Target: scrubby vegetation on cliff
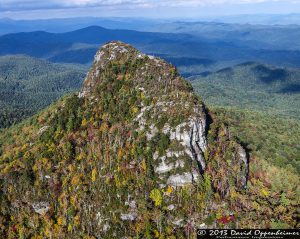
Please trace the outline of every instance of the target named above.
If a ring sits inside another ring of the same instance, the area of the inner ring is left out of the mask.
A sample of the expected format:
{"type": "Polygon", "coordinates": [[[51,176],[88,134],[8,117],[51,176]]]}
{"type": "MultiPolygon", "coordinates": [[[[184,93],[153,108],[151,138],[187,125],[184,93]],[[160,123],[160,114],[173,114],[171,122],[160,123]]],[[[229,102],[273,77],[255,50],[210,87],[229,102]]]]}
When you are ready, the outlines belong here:
{"type": "MultiPolygon", "coordinates": [[[[104,46],[95,57],[95,62],[85,81],[81,93],[67,96],[37,115],[14,127],[0,133],[0,165],[1,203],[0,220],[1,237],[10,238],[100,238],[130,237],[145,238],[185,238],[193,236],[196,228],[205,227],[231,228],[266,227],[297,227],[296,211],[298,204],[295,187],[285,188],[279,185],[277,189],[264,172],[268,169],[254,157],[250,159],[250,174],[247,153],[244,147],[233,137],[226,122],[214,112],[209,112],[198,97],[194,93],[190,84],[181,78],[174,67],[159,59],[144,55],[128,45],[118,42],[113,42],[104,46]]],[[[281,173],[280,169],[272,167],[273,173],[281,173]]]]}

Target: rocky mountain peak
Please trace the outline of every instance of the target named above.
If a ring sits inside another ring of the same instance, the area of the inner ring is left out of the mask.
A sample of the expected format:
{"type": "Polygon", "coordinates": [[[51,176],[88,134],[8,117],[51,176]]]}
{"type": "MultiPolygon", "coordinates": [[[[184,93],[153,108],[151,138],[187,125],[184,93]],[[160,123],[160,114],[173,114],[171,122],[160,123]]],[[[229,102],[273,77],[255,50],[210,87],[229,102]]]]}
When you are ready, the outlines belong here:
{"type": "Polygon", "coordinates": [[[191,91],[191,86],[186,84],[186,82],[181,79],[175,67],[161,59],[156,57],[144,54],[133,47],[125,43],[117,41],[113,41],[102,46],[95,56],[93,66],[86,78],[80,95],[88,95],[99,82],[105,73],[110,69],[113,70],[108,73],[110,74],[115,74],[119,79],[123,77],[131,77],[137,87],[144,88],[151,92],[153,89],[153,85],[156,85],[155,90],[164,90],[176,87],[191,91]]]}
{"type": "MultiPolygon", "coordinates": [[[[208,132],[210,128],[209,115],[205,106],[194,93],[191,85],[180,76],[175,67],[161,59],[143,54],[130,45],[120,42],[110,42],[102,47],[96,54],[93,66],[86,78],[79,96],[87,99],[96,105],[105,98],[112,98],[116,107],[121,104],[120,95],[127,94],[134,98],[130,108],[133,117],[131,119],[135,132],[145,135],[148,141],[159,141],[164,137],[166,145],[160,150],[152,152],[154,164],[154,171],[158,177],[161,185],[183,186],[197,181],[207,168],[213,172],[210,157],[214,157],[213,151],[209,156],[208,152],[214,147],[222,147],[221,155],[225,154],[228,146],[232,152],[232,165],[242,170],[233,172],[227,169],[228,165],[224,164],[224,170],[234,178],[237,187],[242,188],[246,185],[248,163],[245,151],[242,146],[231,142],[227,128],[217,129],[223,132],[221,136],[215,135],[217,142],[214,146],[208,144],[208,132]],[[225,141],[220,143],[218,137],[223,137],[225,141]]],[[[215,184],[226,195],[229,191],[229,182],[224,179],[226,185],[215,184]]]]}
{"type": "Polygon", "coordinates": [[[131,237],[154,238],[166,229],[166,236],[184,238],[197,228],[206,227],[204,221],[221,208],[225,215],[230,215],[232,202],[230,198],[236,197],[238,191],[242,192],[247,183],[248,161],[245,149],[232,138],[226,125],[211,114],[193,90],[190,84],[181,77],[173,66],[160,59],[145,55],[127,44],[116,42],[112,42],[103,46],[97,54],[92,68],[86,78],[79,96],[75,94],[66,97],[21,126],[19,140],[5,142],[1,149],[4,153],[0,158],[3,163],[0,168],[1,186],[1,203],[3,209],[0,213],[0,220],[9,220],[5,224],[10,225],[5,235],[11,234],[13,239],[19,235],[13,233],[17,225],[22,225],[22,233],[31,236],[40,231],[42,237],[69,238],[127,238],[131,237]],[[187,228],[193,228],[187,235],[187,228]]]}

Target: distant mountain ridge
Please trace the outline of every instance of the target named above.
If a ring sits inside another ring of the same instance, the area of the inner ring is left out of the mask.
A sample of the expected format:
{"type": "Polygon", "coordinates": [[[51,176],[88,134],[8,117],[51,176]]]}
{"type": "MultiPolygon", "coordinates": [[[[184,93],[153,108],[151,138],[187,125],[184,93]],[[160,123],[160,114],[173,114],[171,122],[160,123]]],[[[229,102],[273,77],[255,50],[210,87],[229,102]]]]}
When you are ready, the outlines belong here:
{"type": "Polygon", "coordinates": [[[155,27],[157,28],[164,24],[171,24],[179,21],[184,22],[221,23],[229,25],[251,25],[255,26],[262,25],[276,26],[300,25],[300,14],[287,14],[283,15],[269,14],[258,14],[254,15],[241,15],[200,18],[199,19],[179,20],[174,19],[172,20],[164,19],[155,20],[157,19],[138,18],[127,18],[121,17],[105,18],[91,17],[44,19],[20,20],[16,20],[8,18],[0,18],[0,35],[25,31],[28,32],[39,30],[60,33],[60,32],[73,31],[79,28],[83,28],[92,25],[96,25],[111,29],[123,29],[144,31],[155,27]]]}
{"type": "Polygon", "coordinates": [[[97,26],[90,26],[85,28],[65,33],[50,33],[42,31],[28,32],[24,32],[5,35],[0,37],[0,55],[11,54],[25,54],[36,57],[50,58],[54,58],[59,54],[67,53],[71,54],[81,50],[83,54],[90,50],[94,51],[92,55],[79,55],[85,59],[84,63],[91,62],[96,50],[95,44],[103,44],[113,39],[118,39],[136,44],[146,44],[155,41],[166,42],[173,41],[173,38],[180,39],[188,39],[190,36],[182,34],[175,34],[155,33],[141,32],[130,30],[112,30],[97,26]],[[88,45],[82,49],[73,49],[74,43],[84,43],[88,45]]]}
{"type": "Polygon", "coordinates": [[[189,22],[181,21],[166,23],[162,23],[152,27],[148,27],[148,31],[172,33],[184,33],[210,40],[229,42],[233,42],[238,46],[249,47],[254,49],[277,50],[300,50],[300,44],[294,39],[298,39],[300,35],[300,25],[282,25],[278,24],[274,25],[260,24],[252,24],[238,23],[232,24],[219,21],[191,21],[189,22]]]}
{"type": "Polygon", "coordinates": [[[108,41],[115,40],[120,40],[128,42],[144,52],[153,54],[174,62],[181,72],[187,75],[193,75],[209,70],[215,70],[247,61],[259,61],[270,64],[299,67],[300,65],[300,51],[294,50],[285,50],[267,49],[256,47],[257,44],[244,45],[227,38],[211,39],[206,38],[198,34],[192,34],[191,32],[179,33],[140,32],[129,30],[117,30],[107,29],[96,26],[89,27],[70,32],[62,33],[51,33],[39,31],[35,32],[18,33],[5,35],[0,37],[0,55],[13,54],[26,54],[35,57],[44,58],[54,62],[90,64],[97,49],[96,45],[102,44],[108,41]]]}
{"type": "Polygon", "coordinates": [[[164,21],[158,21],[150,19],[132,18],[116,18],[118,17],[110,18],[86,17],[82,17],[76,18],[37,19],[29,20],[16,20],[8,18],[0,18],[0,35],[21,32],[30,32],[39,30],[57,33],[59,33],[76,30],[80,28],[84,28],[93,25],[104,26],[102,27],[113,29],[121,29],[136,30],[145,28],[150,26],[159,22],[166,22],[164,21]]]}
{"type": "MultiPolygon", "coordinates": [[[[259,89],[264,88],[269,92],[278,93],[297,93],[300,86],[300,70],[296,68],[281,68],[269,65],[253,62],[244,62],[246,63],[239,64],[234,67],[229,67],[219,70],[215,72],[206,72],[204,76],[208,79],[212,79],[219,78],[226,85],[227,83],[237,85],[246,89],[252,89],[256,87],[259,89]]],[[[195,80],[198,78],[196,76],[190,78],[191,80],[195,80]]]]}

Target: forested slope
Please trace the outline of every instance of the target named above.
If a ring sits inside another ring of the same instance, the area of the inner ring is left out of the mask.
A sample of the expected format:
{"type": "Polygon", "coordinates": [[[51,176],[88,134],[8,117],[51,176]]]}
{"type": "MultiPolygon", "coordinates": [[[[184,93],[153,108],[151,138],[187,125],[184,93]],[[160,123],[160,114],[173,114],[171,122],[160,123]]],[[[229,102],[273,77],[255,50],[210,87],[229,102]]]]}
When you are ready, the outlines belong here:
{"type": "Polygon", "coordinates": [[[191,81],[197,93],[205,99],[207,103],[213,106],[226,107],[234,107],[244,109],[260,111],[281,116],[299,118],[300,116],[300,69],[282,68],[256,63],[250,62],[248,63],[244,63],[236,66],[223,69],[216,72],[211,72],[201,76],[194,76],[189,78],[191,81]]]}
{"type": "Polygon", "coordinates": [[[4,57],[0,57],[0,127],[6,127],[18,122],[42,109],[53,102],[66,93],[76,90],[79,88],[84,78],[86,69],[80,66],[62,65],[54,64],[46,61],[24,56],[6,56],[4,57]]]}

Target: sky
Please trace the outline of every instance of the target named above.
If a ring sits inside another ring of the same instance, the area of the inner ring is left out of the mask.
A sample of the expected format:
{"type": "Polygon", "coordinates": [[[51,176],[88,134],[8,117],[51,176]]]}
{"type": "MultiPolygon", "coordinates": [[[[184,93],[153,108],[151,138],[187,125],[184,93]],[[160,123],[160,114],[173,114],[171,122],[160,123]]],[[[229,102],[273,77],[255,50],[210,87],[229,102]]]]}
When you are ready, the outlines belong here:
{"type": "Polygon", "coordinates": [[[8,17],[18,19],[52,18],[79,17],[91,16],[96,17],[135,17],[158,18],[199,18],[207,16],[223,16],[245,14],[277,14],[300,13],[300,0],[0,0],[0,18],[8,17]]]}

